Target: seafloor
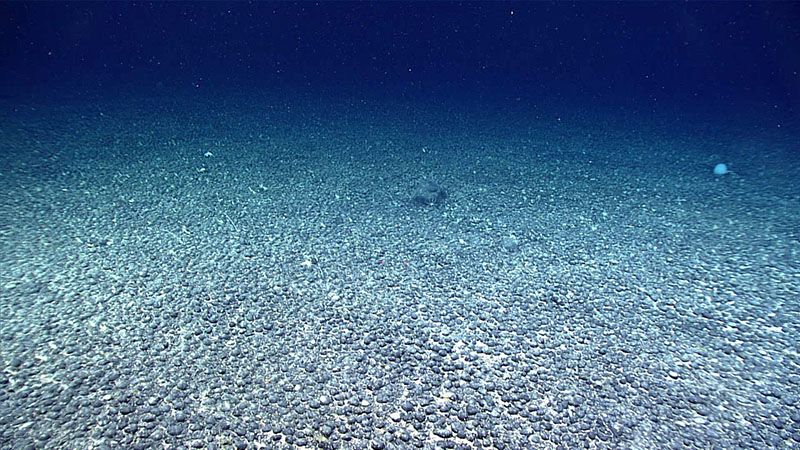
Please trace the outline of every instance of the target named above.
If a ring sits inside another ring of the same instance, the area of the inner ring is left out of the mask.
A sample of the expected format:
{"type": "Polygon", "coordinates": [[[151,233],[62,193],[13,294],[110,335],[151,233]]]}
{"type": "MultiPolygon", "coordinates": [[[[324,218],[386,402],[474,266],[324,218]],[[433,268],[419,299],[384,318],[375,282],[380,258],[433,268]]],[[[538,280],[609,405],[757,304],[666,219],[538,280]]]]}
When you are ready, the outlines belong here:
{"type": "Polygon", "coordinates": [[[6,97],[0,108],[0,448],[308,448],[331,449],[450,448],[538,449],[795,448],[800,445],[800,314],[800,129],[774,120],[727,114],[634,111],[588,104],[564,107],[511,98],[486,105],[448,100],[275,93],[119,93],[114,97],[6,97]],[[444,191],[415,202],[415,188],[435,185],[444,191]],[[728,164],[728,175],[711,173],[719,162],[728,164]]]}

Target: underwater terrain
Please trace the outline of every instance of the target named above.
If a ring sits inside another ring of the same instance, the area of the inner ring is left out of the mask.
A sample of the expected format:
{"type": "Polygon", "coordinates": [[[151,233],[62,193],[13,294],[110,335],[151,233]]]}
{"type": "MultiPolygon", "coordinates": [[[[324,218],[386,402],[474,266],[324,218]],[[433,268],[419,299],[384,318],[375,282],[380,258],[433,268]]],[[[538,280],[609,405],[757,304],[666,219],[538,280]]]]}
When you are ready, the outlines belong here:
{"type": "Polygon", "coordinates": [[[727,123],[694,123],[569,110],[505,117],[491,112],[409,102],[347,101],[294,94],[287,96],[131,98],[115,102],[33,103],[3,107],[0,252],[2,265],[2,438],[4,445],[51,442],[74,448],[177,446],[354,448],[417,447],[573,448],[609,444],[629,448],[737,446],[790,448],[797,437],[800,230],[800,168],[796,157],[798,132],[727,123]],[[729,173],[715,176],[713,167],[728,161],[729,173]]]}
{"type": "Polygon", "coordinates": [[[731,102],[618,102],[623,97],[525,90],[393,88],[379,83],[360,87],[300,82],[240,86],[146,81],[131,86],[106,82],[94,90],[63,83],[40,88],[4,88],[0,109],[0,448],[136,449],[228,448],[245,449],[525,449],[788,449],[800,447],[800,130],[796,114],[731,102]]]}

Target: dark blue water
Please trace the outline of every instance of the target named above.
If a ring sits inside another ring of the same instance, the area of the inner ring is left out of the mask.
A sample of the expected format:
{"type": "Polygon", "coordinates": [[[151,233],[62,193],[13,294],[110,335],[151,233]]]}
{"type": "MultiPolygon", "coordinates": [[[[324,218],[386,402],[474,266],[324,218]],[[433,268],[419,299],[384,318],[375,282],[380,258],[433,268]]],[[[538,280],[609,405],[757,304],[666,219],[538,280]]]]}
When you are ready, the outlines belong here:
{"type": "Polygon", "coordinates": [[[800,445],[800,74],[800,6],[795,2],[633,3],[113,3],[0,3],[0,448],[81,448],[537,449],[796,448],[800,445]]]}
{"type": "Polygon", "coordinates": [[[467,99],[479,94],[502,94],[523,97],[550,94],[573,100],[635,101],[643,108],[679,102],[683,106],[744,104],[767,106],[790,116],[798,103],[800,59],[798,50],[800,8],[795,2],[651,3],[470,3],[459,5],[440,3],[259,3],[252,5],[233,3],[68,4],[6,3],[2,4],[2,79],[6,86],[74,85],[89,92],[127,82],[142,90],[159,83],[171,88],[191,86],[208,91],[226,86],[247,90],[289,84],[317,89],[387,89],[420,96],[450,90],[467,99]]]}

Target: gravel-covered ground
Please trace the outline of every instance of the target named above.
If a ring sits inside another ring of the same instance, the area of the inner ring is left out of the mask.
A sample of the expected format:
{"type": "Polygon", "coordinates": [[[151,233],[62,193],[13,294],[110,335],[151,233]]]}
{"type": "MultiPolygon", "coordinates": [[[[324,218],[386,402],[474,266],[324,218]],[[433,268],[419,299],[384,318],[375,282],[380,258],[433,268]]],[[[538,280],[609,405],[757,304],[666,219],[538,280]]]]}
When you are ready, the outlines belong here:
{"type": "Polygon", "coordinates": [[[46,102],[3,99],[0,111],[0,448],[305,448],[338,449],[447,448],[545,449],[792,448],[800,447],[800,314],[800,148],[797,130],[737,122],[605,113],[577,107],[556,112],[475,108],[417,101],[338,100],[294,93],[282,96],[159,97],[46,102]],[[414,200],[415,189],[429,181],[447,192],[428,204],[414,200]],[[718,161],[728,163],[731,173],[716,177],[711,170],[718,161]]]}

